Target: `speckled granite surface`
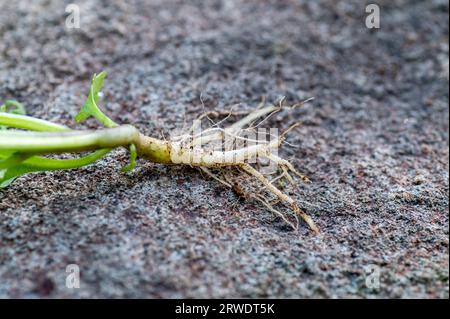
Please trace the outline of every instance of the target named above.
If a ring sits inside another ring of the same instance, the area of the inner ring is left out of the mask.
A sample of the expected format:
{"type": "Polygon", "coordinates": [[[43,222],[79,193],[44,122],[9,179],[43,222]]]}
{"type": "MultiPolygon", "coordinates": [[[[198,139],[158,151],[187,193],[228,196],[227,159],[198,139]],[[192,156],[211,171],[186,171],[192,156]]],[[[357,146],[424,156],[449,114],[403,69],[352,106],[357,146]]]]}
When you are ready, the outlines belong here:
{"type": "Polygon", "coordinates": [[[65,29],[65,5],[60,1],[0,1],[0,100],[15,98],[26,104],[30,114],[69,125],[84,99],[92,72],[108,71],[103,108],[118,122],[135,124],[146,133],[159,135],[161,130],[167,132],[202,112],[200,93],[208,110],[240,102],[245,110],[258,104],[262,96],[273,102],[283,95],[292,103],[314,95],[314,103],[274,124],[283,127],[300,118],[304,124],[290,134],[289,141],[300,146],[280,151],[313,180],[294,195],[322,229],[323,238],[314,237],[305,226],[294,233],[257,204],[239,201],[236,195],[192,169],[154,165],[140,161],[136,170],[129,175],[120,174],[120,168],[127,160],[126,152],[118,151],[96,164],[76,171],[35,174],[20,178],[9,188],[0,192],[0,297],[36,298],[121,297],[155,298],[164,297],[295,297],[448,298],[449,250],[448,198],[449,180],[448,1],[377,1],[381,8],[381,28],[375,31],[365,28],[364,2],[358,1],[142,1],[75,1],[81,7],[81,30],[65,29]],[[81,271],[81,289],[66,289],[66,264],[77,263],[81,271]],[[380,267],[380,288],[375,290],[367,288],[365,268],[371,264],[380,267]]]}

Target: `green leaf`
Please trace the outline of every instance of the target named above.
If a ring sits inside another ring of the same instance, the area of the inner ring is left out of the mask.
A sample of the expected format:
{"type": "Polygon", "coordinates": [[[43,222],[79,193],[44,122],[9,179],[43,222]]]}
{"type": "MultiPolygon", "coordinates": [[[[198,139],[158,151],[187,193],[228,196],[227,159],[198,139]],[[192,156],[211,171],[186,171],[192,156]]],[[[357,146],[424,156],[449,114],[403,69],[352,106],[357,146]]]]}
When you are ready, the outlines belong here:
{"type": "Polygon", "coordinates": [[[13,151],[5,150],[0,150],[0,160],[1,160],[8,157],[13,154],[13,151]]]}
{"type": "Polygon", "coordinates": [[[94,117],[101,123],[106,127],[110,128],[118,126],[115,122],[110,119],[100,110],[98,106],[99,98],[99,93],[103,86],[104,78],[106,77],[107,73],[103,71],[99,74],[94,74],[88,97],[85,103],[78,114],[76,115],[75,120],[78,124],[92,116],[94,117]]]}
{"type": "Polygon", "coordinates": [[[0,189],[8,187],[14,180],[14,178],[13,178],[6,180],[2,181],[1,177],[0,180],[0,189]]]}
{"type": "MultiPolygon", "coordinates": [[[[11,177],[8,177],[7,174],[8,170],[13,167],[18,166],[24,161],[33,155],[30,154],[18,152],[17,152],[16,153],[12,153],[7,157],[3,157],[3,158],[0,162],[0,188],[8,186],[13,180],[15,178],[11,177]]],[[[5,151],[0,155],[6,155],[5,151]]]]}
{"type": "MultiPolygon", "coordinates": [[[[51,171],[55,170],[70,169],[77,168],[88,165],[100,159],[110,152],[110,149],[102,149],[80,158],[70,159],[52,159],[40,156],[33,156],[26,158],[26,154],[18,155],[15,153],[11,155],[2,161],[0,161],[0,189],[9,186],[14,179],[22,175],[33,172],[51,171]],[[17,155],[17,158],[12,159],[10,158],[17,155]],[[3,165],[8,168],[2,169],[3,165]]],[[[0,151],[0,156],[4,156],[6,153],[0,151]]]]}
{"type": "MultiPolygon", "coordinates": [[[[106,77],[107,73],[103,71],[99,75],[94,74],[88,97],[85,103],[80,111],[75,118],[75,122],[79,123],[85,120],[91,116],[95,117],[98,121],[108,128],[116,127],[119,125],[113,121],[109,118],[102,112],[98,106],[99,98],[99,93],[103,86],[104,78],[106,77]]],[[[121,169],[124,172],[128,172],[134,169],[137,156],[137,153],[135,145],[130,145],[130,163],[121,169]]]]}
{"type": "Polygon", "coordinates": [[[6,113],[4,112],[0,112],[0,128],[3,124],[3,126],[11,128],[17,128],[27,130],[38,131],[55,132],[66,131],[70,131],[70,129],[62,125],[57,124],[47,121],[24,115],[6,113]]]}
{"type": "Polygon", "coordinates": [[[21,152],[17,152],[12,154],[8,157],[0,161],[0,175],[3,169],[4,170],[5,170],[11,167],[15,166],[19,164],[27,159],[33,155],[21,152]]]}
{"type": "MultiPolygon", "coordinates": [[[[12,100],[8,100],[2,105],[0,105],[0,112],[9,113],[19,115],[26,115],[26,111],[24,106],[20,103],[17,101],[12,100]]],[[[3,130],[7,128],[7,126],[0,125],[0,130],[3,130]]]]}
{"type": "Polygon", "coordinates": [[[26,115],[26,111],[24,106],[20,103],[17,101],[11,100],[7,100],[4,104],[0,106],[0,112],[8,112],[14,114],[22,115],[26,115]]]}

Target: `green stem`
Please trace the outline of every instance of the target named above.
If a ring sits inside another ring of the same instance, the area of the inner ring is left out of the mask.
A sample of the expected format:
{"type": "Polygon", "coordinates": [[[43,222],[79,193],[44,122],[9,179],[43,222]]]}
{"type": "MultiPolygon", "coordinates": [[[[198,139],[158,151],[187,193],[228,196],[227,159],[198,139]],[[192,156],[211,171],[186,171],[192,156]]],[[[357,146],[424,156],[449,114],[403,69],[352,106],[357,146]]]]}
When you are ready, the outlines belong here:
{"type": "Polygon", "coordinates": [[[0,170],[9,168],[10,167],[19,164],[27,159],[32,156],[32,154],[24,153],[17,152],[8,157],[7,159],[3,160],[0,161],[0,170]]]}
{"type": "Polygon", "coordinates": [[[30,130],[34,131],[38,131],[57,132],[70,131],[70,129],[64,126],[43,120],[27,116],[8,113],[0,112],[0,126],[5,126],[15,128],[30,130]]]}
{"type": "Polygon", "coordinates": [[[37,156],[33,156],[23,161],[20,154],[16,158],[16,154],[12,155],[11,158],[0,163],[9,168],[4,169],[0,169],[0,189],[7,187],[14,179],[24,174],[35,172],[78,168],[92,163],[104,157],[111,149],[102,149],[80,158],[72,159],[53,159],[37,156]]]}

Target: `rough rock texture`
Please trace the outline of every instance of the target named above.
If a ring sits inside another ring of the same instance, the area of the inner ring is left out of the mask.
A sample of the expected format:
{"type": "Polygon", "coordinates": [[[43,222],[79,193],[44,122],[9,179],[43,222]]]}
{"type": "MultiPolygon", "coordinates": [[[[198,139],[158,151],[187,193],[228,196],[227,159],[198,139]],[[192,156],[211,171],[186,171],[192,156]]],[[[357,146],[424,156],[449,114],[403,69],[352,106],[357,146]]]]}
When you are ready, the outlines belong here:
{"type": "Polygon", "coordinates": [[[290,104],[312,96],[317,99],[309,106],[270,124],[285,127],[299,119],[304,124],[290,134],[289,141],[300,148],[284,147],[281,152],[313,180],[294,195],[322,229],[322,238],[315,236],[304,226],[295,233],[256,203],[246,203],[214,181],[189,168],[165,167],[140,161],[137,169],[129,175],[120,174],[120,167],[127,162],[126,151],[117,151],[94,165],[78,170],[27,175],[0,193],[0,297],[139,297],[389,297],[448,298],[449,294],[449,181],[449,84],[448,1],[377,1],[381,9],[381,29],[366,29],[364,1],[296,1],[292,0],[180,1],[75,1],[81,8],[81,29],[72,30],[65,28],[65,5],[60,1],[0,1],[0,100],[15,98],[26,104],[29,114],[76,127],[97,127],[94,121],[78,126],[71,121],[85,98],[92,73],[106,70],[109,74],[104,92],[103,108],[117,122],[135,124],[145,132],[159,136],[193,119],[203,111],[200,94],[207,110],[220,109],[239,102],[244,110],[255,107],[264,95],[272,103],[284,95],[290,104]],[[68,289],[65,285],[67,264],[77,263],[81,271],[81,289],[68,289]],[[365,284],[367,266],[379,266],[381,287],[373,290],[365,284]]]}

